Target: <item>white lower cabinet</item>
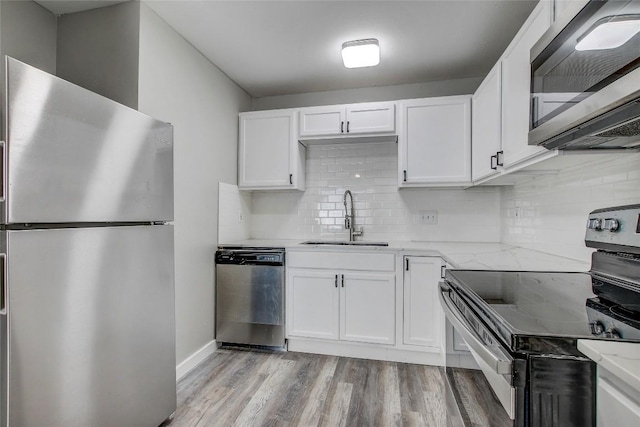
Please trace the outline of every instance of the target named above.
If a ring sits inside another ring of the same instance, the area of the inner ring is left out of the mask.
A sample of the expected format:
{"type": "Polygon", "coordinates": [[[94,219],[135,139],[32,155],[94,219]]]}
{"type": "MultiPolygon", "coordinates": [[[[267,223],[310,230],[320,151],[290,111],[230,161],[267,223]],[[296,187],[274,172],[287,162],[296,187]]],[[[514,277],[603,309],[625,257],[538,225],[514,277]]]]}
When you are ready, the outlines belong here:
{"type": "Polygon", "coordinates": [[[597,427],[628,427],[640,425],[640,397],[637,391],[628,386],[620,379],[606,370],[598,366],[597,389],[597,412],[597,427]]]}
{"type": "Polygon", "coordinates": [[[339,340],[339,293],[336,285],[337,275],[325,270],[287,269],[287,327],[289,336],[329,339],[339,340]]]}
{"type": "Polygon", "coordinates": [[[403,290],[404,306],[403,321],[403,343],[407,345],[413,345],[425,347],[440,352],[442,341],[441,330],[442,312],[439,301],[438,290],[444,263],[440,257],[404,256],[403,290]]]}
{"type": "Polygon", "coordinates": [[[287,308],[287,337],[310,338],[379,344],[395,344],[396,293],[393,254],[320,253],[303,252],[288,255],[286,304],[287,308]],[[314,265],[319,268],[308,268],[314,265]]]}
{"type": "Polygon", "coordinates": [[[292,337],[317,338],[379,344],[395,344],[395,273],[372,273],[368,274],[344,271],[330,271],[322,269],[299,269],[289,268],[287,274],[287,312],[288,335],[292,337]]]}
{"type": "Polygon", "coordinates": [[[340,319],[340,340],[382,344],[395,344],[395,274],[373,274],[347,273],[341,275],[340,300],[341,304],[340,319]]]}

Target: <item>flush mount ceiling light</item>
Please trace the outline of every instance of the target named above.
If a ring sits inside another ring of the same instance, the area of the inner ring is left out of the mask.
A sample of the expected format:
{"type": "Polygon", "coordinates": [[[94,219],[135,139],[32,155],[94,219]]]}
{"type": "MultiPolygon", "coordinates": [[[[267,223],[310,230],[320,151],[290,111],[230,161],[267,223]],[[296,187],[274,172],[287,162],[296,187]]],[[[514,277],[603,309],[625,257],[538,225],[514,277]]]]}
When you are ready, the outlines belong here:
{"type": "Polygon", "coordinates": [[[354,68],[374,66],[379,64],[380,60],[380,53],[378,39],[363,39],[343,43],[342,48],[342,55],[344,66],[347,68],[354,68]]]}
{"type": "Polygon", "coordinates": [[[587,31],[587,33],[579,39],[575,49],[579,51],[614,49],[624,44],[637,34],[640,30],[640,15],[621,15],[613,18],[605,18],[599,21],[587,31]]]}

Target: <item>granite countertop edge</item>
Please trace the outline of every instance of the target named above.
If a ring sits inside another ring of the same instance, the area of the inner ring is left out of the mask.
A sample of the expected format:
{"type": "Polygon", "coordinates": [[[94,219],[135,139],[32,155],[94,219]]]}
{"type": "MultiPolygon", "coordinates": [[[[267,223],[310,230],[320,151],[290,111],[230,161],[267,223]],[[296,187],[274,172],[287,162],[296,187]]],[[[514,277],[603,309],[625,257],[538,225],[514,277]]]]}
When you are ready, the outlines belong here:
{"type": "Polygon", "coordinates": [[[242,247],[252,247],[283,248],[290,251],[353,252],[368,252],[403,253],[407,255],[426,256],[440,256],[455,269],[524,271],[551,271],[584,272],[589,270],[589,263],[507,244],[491,242],[431,242],[409,241],[390,241],[388,246],[381,246],[305,245],[302,240],[264,239],[248,239],[218,245],[219,248],[242,247]]]}

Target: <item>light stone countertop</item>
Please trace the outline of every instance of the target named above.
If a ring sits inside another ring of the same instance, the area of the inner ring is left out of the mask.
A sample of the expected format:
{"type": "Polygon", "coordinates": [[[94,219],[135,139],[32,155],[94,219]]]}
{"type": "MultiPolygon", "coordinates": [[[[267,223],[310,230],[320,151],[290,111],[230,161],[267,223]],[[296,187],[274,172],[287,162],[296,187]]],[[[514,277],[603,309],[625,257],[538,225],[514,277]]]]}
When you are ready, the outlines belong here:
{"type": "Polygon", "coordinates": [[[461,269],[486,270],[586,272],[590,267],[589,263],[510,245],[499,243],[456,242],[431,242],[403,241],[389,242],[389,246],[382,247],[358,246],[308,245],[302,245],[302,240],[251,239],[219,245],[223,247],[237,246],[248,247],[276,247],[291,250],[334,251],[369,251],[402,252],[411,255],[440,256],[455,268],[461,269]]]}
{"type": "Polygon", "coordinates": [[[584,354],[595,362],[601,367],[614,374],[617,378],[631,387],[640,394],[640,344],[623,342],[616,342],[596,340],[585,340],[578,340],[578,349],[584,354]]]}

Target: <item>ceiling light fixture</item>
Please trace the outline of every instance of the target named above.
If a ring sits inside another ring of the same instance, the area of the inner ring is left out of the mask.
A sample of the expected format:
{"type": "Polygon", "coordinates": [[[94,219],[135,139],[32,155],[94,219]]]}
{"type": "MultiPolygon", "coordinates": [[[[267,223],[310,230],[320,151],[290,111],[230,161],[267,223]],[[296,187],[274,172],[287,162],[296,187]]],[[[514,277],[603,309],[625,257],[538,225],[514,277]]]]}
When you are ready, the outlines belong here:
{"type": "Polygon", "coordinates": [[[374,66],[379,64],[380,60],[380,53],[379,44],[377,39],[362,39],[343,43],[342,48],[342,55],[344,66],[347,68],[354,68],[374,66]]]}
{"type": "Polygon", "coordinates": [[[640,31],[640,15],[620,15],[612,19],[609,17],[599,21],[582,37],[578,41],[575,47],[576,50],[581,51],[597,50],[614,49],[626,43],[640,31]]]}

